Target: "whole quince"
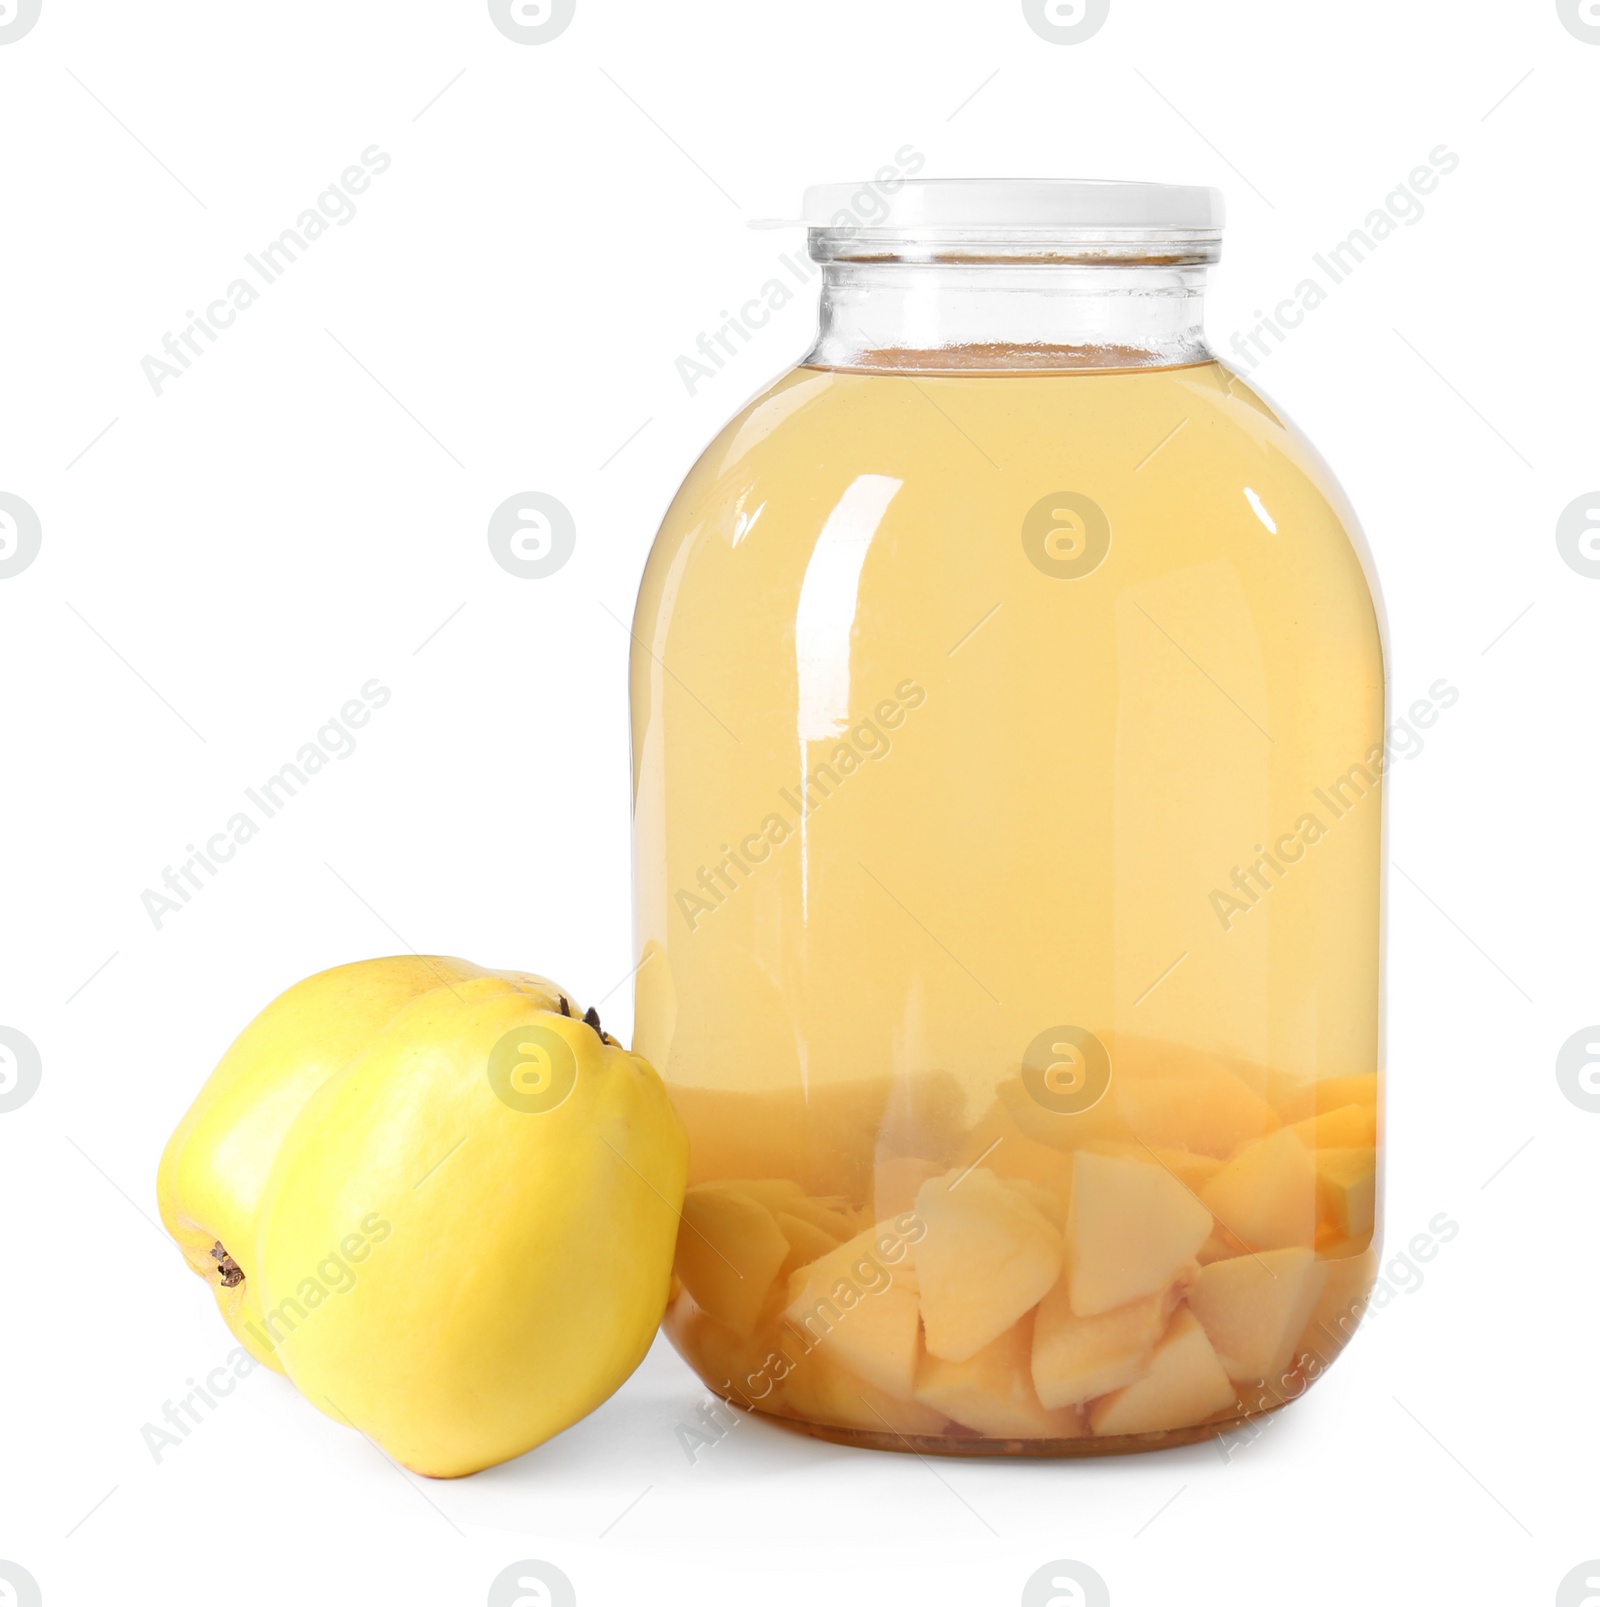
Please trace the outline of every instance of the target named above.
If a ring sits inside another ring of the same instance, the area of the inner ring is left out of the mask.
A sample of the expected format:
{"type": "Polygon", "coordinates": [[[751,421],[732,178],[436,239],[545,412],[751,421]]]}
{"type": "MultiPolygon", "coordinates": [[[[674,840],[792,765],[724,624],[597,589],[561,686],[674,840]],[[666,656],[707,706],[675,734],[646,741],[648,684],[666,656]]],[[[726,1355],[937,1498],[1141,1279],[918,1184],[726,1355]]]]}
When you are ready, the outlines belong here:
{"type": "Polygon", "coordinates": [[[687,1165],[687,1138],[659,1077],[646,1061],[622,1048],[556,984],[524,972],[488,971],[455,958],[399,956],[338,967],[298,983],[269,1005],[233,1043],[167,1145],[157,1182],[162,1217],[192,1268],[211,1283],[226,1323],[256,1358],[286,1374],[320,1409],[366,1433],[404,1465],[430,1476],[461,1476],[523,1453],[574,1423],[610,1396],[645,1356],[665,1308],[687,1165]]]}

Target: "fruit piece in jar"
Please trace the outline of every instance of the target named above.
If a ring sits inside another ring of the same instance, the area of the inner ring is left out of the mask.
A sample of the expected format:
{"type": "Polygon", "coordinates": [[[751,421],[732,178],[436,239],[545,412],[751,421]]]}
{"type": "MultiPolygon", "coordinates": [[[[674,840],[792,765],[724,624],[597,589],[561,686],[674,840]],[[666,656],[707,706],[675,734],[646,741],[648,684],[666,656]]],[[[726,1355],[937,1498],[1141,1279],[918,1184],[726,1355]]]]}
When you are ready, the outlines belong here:
{"type": "Polygon", "coordinates": [[[818,1227],[811,1221],[782,1210],[774,1211],[775,1220],[790,1245],[790,1253],[779,1273],[780,1277],[805,1265],[815,1262],[835,1249],[839,1242],[835,1236],[818,1227]]]}
{"type": "Polygon", "coordinates": [[[1227,1375],[1235,1381],[1276,1380],[1293,1365],[1297,1346],[1326,1280],[1326,1263],[1319,1262],[1308,1248],[1286,1248],[1214,1262],[1204,1267],[1188,1298],[1189,1307],[1203,1327],[1227,1375]]]}
{"type": "Polygon", "coordinates": [[[1365,1312],[1377,1274],[1378,1256],[1376,1249],[1370,1248],[1362,1252],[1323,1261],[1325,1280],[1319,1297],[1310,1315],[1299,1349],[1310,1351],[1325,1362],[1332,1359],[1353,1334],[1365,1312]]]}
{"type": "Polygon", "coordinates": [[[1075,1159],[1065,1250],[1072,1312],[1079,1316],[1092,1316],[1167,1289],[1212,1233],[1212,1213],[1176,1178],[1154,1162],[1083,1151],[1075,1159]]]}
{"type": "Polygon", "coordinates": [[[918,1194],[914,1213],[926,1231],[913,1249],[921,1295],[921,1309],[928,1353],[956,1363],[969,1359],[1032,1308],[1056,1281],[1061,1268],[1061,1235],[1045,1216],[1018,1191],[982,1167],[968,1172],[953,1171],[925,1183],[918,1194]]]}
{"type": "Polygon", "coordinates": [[[776,1214],[781,1211],[803,1219],[825,1232],[837,1243],[854,1234],[857,1226],[849,1201],[842,1196],[811,1196],[788,1178],[731,1180],[726,1184],[765,1205],[776,1214]]]}
{"type": "Polygon", "coordinates": [[[1043,1299],[1034,1318],[1031,1374],[1040,1402],[1050,1408],[1072,1407],[1133,1382],[1147,1371],[1155,1347],[1163,1332],[1170,1306],[1163,1293],[1152,1294],[1090,1317],[1077,1316],[1072,1310],[1068,1280],[1063,1277],[1043,1299]]]}
{"type": "Polygon", "coordinates": [[[1295,1123],[1316,1113],[1315,1082],[1312,1078],[1297,1074],[1269,1070],[1266,1077],[1265,1097],[1285,1123],[1295,1123]]]}
{"type": "Polygon", "coordinates": [[[1223,1169],[1224,1161],[1205,1153],[1193,1153],[1185,1150],[1154,1146],[1137,1142],[1130,1144],[1095,1143],[1085,1147],[1096,1153],[1113,1154],[1140,1161],[1152,1161],[1172,1174],[1188,1189],[1197,1192],[1223,1169]]]}
{"type": "Polygon", "coordinates": [[[1277,1128],[1280,1118],[1264,1100],[1237,1077],[1221,1070],[1185,1078],[1159,1077],[1120,1080],[1113,1089],[1120,1112],[1137,1138],[1147,1145],[1196,1151],[1219,1158],[1228,1156],[1243,1143],[1277,1128]]]}
{"type": "Polygon", "coordinates": [[[1197,1193],[1221,1171],[1224,1161],[1208,1154],[1153,1147],[1149,1152],[1150,1158],[1170,1172],[1186,1187],[1197,1193]]]}
{"type": "Polygon", "coordinates": [[[1327,1148],[1318,1150],[1315,1155],[1320,1215],[1324,1222],[1348,1238],[1362,1240],[1370,1237],[1375,1225],[1375,1151],[1370,1148],[1327,1148]]]}
{"type": "Polygon", "coordinates": [[[928,1354],[918,1367],[916,1399],[941,1411],[953,1421],[983,1436],[999,1438],[1079,1438],[1087,1434],[1087,1425],[1075,1410],[1047,1410],[1040,1402],[1032,1382],[1030,1360],[1033,1342],[1033,1322],[1026,1316],[964,1362],[953,1362],[928,1354]]]}
{"type": "Polygon", "coordinates": [[[676,1249],[676,1272],[698,1306],[741,1337],[749,1338],[779,1271],[790,1252],[790,1244],[769,1209],[728,1184],[700,1184],[686,1191],[676,1249]]]}
{"type": "Polygon", "coordinates": [[[1377,1103],[1379,1078],[1376,1072],[1329,1077],[1318,1080],[1313,1087],[1314,1111],[1319,1114],[1331,1112],[1347,1104],[1358,1103],[1375,1108],[1377,1103]]]}
{"type": "Polygon", "coordinates": [[[1282,1129],[1243,1148],[1201,1192],[1201,1197],[1222,1228],[1253,1250],[1311,1246],[1316,1229],[1317,1176],[1311,1153],[1293,1129],[1282,1129]]]}
{"type": "Polygon", "coordinates": [[[764,1352],[710,1316],[706,1311],[690,1304],[668,1312],[665,1326],[675,1347],[698,1369],[713,1389],[745,1406],[771,1410],[776,1406],[779,1394],[762,1368],[764,1352]]]}
{"type": "Polygon", "coordinates": [[[1320,1114],[1327,1114],[1351,1104],[1359,1104],[1375,1110],[1378,1093],[1378,1073],[1347,1074],[1317,1079],[1289,1073],[1268,1072],[1266,1082],[1266,1097],[1286,1123],[1296,1124],[1320,1114]]]}
{"type": "Polygon", "coordinates": [[[799,1333],[797,1343],[817,1347],[831,1360],[889,1395],[902,1399],[912,1398],[919,1348],[919,1302],[916,1272],[893,1223],[883,1222],[855,1236],[810,1265],[796,1271],[789,1282],[785,1316],[799,1333]]]}
{"type": "Polygon", "coordinates": [[[1310,1148],[1374,1147],[1377,1139],[1377,1120],[1375,1106],[1351,1103],[1320,1115],[1314,1115],[1294,1124],[1293,1129],[1310,1148]]]}
{"type": "Polygon", "coordinates": [[[1203,1267],[1217,1261],[1229,1259],[1248,1252],[1248,1247],[1219,1229],[1214,1229],[1212,1234],[1196,1253],[1195,1261],[1203,1267]]]}
{"type": "Polygon", "coordinates": [[[1089,1411],[1091,1429],[1099,1436],[1148,1433],[1190,1427],[1235,1404],[1237,1394],[1196,1317],[1185,1307],[1179,1307],[1152,1356],[1144,1377],[1095,1401],[1089,1411]]]}
{"type": "Polygon", "coordinates": [[[781,1410],[786,1414],[825,1424],[883,1433],[936,1436],[945,1430],[947,1419],[938,1409],[911,1398],[901,1398],[856,1375],[815,1349],[797,1361],[794,1369],[785,1382],[781,1410]]]}

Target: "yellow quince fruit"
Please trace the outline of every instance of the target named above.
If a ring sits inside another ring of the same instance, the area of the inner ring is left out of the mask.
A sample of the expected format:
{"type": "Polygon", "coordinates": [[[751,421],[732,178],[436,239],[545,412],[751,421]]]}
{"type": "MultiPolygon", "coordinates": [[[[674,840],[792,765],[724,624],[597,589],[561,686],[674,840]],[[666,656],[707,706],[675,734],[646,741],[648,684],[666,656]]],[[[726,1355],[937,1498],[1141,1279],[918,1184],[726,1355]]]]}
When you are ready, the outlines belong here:
{"type": "Polygon", "coordinates": [[[366,1433],[406,1466],[432,1476],[461,1476],[522,1453],[568,1427],[609,1397],[645,1356],[665,1306],[687,1167],[687,1138],[660,1079],[645,1060],[624,1050],[557,985],[526,973],[488,971],[455,958],[400,956],[339,967],[303,981],[266,1008],[230,1048],[168,1144],[157,1181],[162,1216],[192,1268],[211,1282],[225,1321],[254,1356],[285,1373],[320,1409],[366,1433]]]}

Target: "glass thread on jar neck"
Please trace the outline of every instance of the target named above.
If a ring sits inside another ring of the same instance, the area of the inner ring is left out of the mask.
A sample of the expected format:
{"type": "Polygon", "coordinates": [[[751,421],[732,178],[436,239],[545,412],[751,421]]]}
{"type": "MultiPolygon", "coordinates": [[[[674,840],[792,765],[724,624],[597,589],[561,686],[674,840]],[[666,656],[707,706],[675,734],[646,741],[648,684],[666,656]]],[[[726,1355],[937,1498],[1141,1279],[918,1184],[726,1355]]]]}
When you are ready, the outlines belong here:
{"type": "Polygon", "coordinates": [[[847,371],[949,373],[1098,371],[1186,366],[1213,360],[1203,334],[1204,269],[1219,256],[1219,235],[1208,231],[1125,231],[1110,239],[1104,231],[1026,231],[995,238],[967,230],[814,229],[810,230],[809,254],[823,266],[818,337],[805,365],[847,371]]]}

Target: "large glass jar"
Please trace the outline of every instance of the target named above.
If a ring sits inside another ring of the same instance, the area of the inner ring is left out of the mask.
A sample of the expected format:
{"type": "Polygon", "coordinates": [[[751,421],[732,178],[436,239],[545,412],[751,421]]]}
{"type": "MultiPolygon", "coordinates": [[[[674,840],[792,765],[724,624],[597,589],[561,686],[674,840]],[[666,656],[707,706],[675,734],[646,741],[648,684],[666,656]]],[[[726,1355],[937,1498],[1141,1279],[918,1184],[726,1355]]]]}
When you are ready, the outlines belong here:
{"type": "Polygon", "coordinates": [[[1321,1373],[1354,1328],[1375,1278],[1380,1056],[1380,883],[1385,690],[1380,624],[1355,520],[1331,474],[1290,423],[1204,344],[1204,270],[1218,255],[1221,206],[1215,191],[1060,180],[904,183],[859,227],[851,187],[808,194],[811,256],[823,265],[820,334],[811,355],[736,416],[693,467],[665,518],[642,581],[632,665],[638,1047],[666,1076],[693,1143],[668,1332],[709,1385],[732,1402],[841,1442],[924,1451],[1083,1454],[1187,1443],[1281,1406],[1321,1373]]]}

